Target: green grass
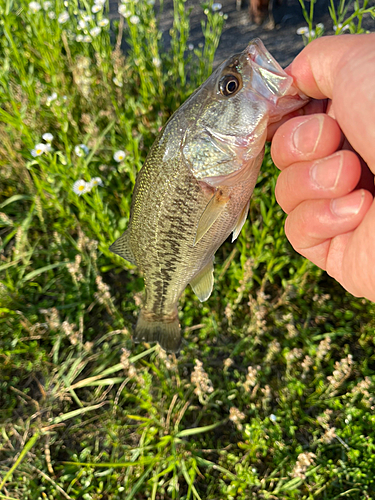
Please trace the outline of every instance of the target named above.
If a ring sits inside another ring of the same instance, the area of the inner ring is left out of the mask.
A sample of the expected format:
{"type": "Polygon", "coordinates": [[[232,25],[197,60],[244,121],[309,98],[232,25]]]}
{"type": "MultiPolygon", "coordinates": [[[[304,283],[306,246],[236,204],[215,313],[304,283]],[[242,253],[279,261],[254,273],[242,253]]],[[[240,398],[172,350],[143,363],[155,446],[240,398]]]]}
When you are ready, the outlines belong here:
{"type": "MultiPolygon", "coordinates": [[[[250,215],[236,244],[225,243],[216,255],[214,294],[202,305],[189,288],[183,294],[180,311],[185,340],[179,356],[167,355],[156,346],[133,345],[130,333],[139,309],[143,284],[134,267],[109,252],[108,247],[127,225],[132,191],[137,174],[156,135],[171,113],[210,73],[224,18],[207,7],[202,15],[205,46],[188,49],[189,17],[182,0],[176,0],[170,53],[162,48],[157,12],[145,1],[126,5],[141,21],[136,25],[128,18],[103,29],[91,42],[80,42],[78,24],[92,7],[84,1],[85,14],[73,0],[66,8],[60,0],[34,13],[23,0],[0,4],[0,434],[0,499],[164,500],[303,499],[375,499],[375,371],[374,348],[375,305],[345,293],[340,286],[292,250],[283,233],[284,215],[273,197],[277,173],[267,150],[261,174],[251,202],[250,215]],[[103,183],[80,197],[72,190],[76,180],[87,181],[99,176],[103,183]],[[53,134],[52,149],[34,158],[31,152],[47,132],[53,134]],[[124,56],[119,50],[122,35],[129,41],[129,54],[124,56]],[[125,158],[118,163],[113,159],[116,151],[125,151],[125,158]],[[66,9],[70,17],[63,25],[57,19],[66,9]],[[48,18],[48,12],[56,12],[56,19],[48,18]],[[75,148],[83,143],[89,151],[75,148]]],[[[87,31],[105,16],[100,9],[88,22],[87,31]]]]}

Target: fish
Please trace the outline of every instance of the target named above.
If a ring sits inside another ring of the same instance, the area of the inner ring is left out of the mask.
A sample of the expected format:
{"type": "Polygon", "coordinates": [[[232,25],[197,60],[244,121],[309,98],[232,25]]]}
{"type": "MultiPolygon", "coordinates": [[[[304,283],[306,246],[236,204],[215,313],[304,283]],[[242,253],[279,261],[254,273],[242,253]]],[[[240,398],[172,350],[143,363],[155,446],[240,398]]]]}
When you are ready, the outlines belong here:
{"type": "Polygon", "coordinates": [[[145,295],[133,336],[135,342],[159,343],[166,352],[177,352],[181,345],[181,329],[178,313],[178,300],[189,283],[201,303],[209,298],[214,287],[214,254],[232,232],[232,242],[237,238],[247,218],[250,200],[263,159],[268,124],[279,121],[284,115],[305,105],[309,100],[295,85],[292,77],[287,74],[267,50],[260,39],[253,39],[243,52],[234,55],[222,63],[200,87],[180,106],[163,127],[151,148],[144,164],[138,174],[133,192],[128,226],[125,232],[110,246],[110,250],[138,267],[144,277],[145,295]]]}

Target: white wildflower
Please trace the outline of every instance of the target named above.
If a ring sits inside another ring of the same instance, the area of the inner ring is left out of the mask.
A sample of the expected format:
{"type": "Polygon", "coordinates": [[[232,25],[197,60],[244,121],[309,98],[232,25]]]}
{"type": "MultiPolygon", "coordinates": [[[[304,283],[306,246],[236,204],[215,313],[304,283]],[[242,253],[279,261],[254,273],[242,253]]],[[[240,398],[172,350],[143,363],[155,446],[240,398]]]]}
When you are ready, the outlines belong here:
{"type": "Polygon", "coordinates": [[[106,18],[104,18],[98,22],[98,26],[103,27],[105,27],[109,25],[109,20],[106,18]]]}
{"type": "Polygon", "coordinates": [[[121,150],[115,152],[113,157],[115,161],[119,163],[120,162],[124,160],[125,156],[125,152],[121,150]]]}
{"type": "Polygon", "coordinates": [[[222,4],[220,3],[213,3],[212,8],[212,10],[213,12],[218,11],[222,9],[222,4]]]}
{"type": "Polygon", "coordinates": [[[47,14],[50,19],[55,19],[56,17],[56,13],[53,11],[49,11],[48,14],[47,14]]]}
{"type": "Polygon", "coordinates": [[[298,28],[296,32],[299,35],[308,35],[309,31],[308,27],[307,26],[303,26],[303,27],[298,28]]]}
{"type": "Polygon", "coordinates": [[[33,1],[29,3],[29,9],[32,13],[36,13],[37,12],[41,9],[41,5],[37,2],[35,1],[33,1]]]}
{"type": "Polygon", "coordinates": [[[188,48],[190,51],[194,50],[194,46],[191,42],[189,45],[188,43],[188,48]]]}
{"type": "Polygon", "coordinates": [[[131,11],[128,10],[126,5],[122,4],[120,6],[119,4],[118,10],[119,14],[126,18],[130,16],[131,16],[131,11]]]}
{"type": "Polygon", "coordinates": [[[341,31],[343,31],[350,30],[350,26],[348,24],[344,26],[342,25],[344,24],[340,23],[336,26],[333,26],[334,31],[337,31],[339,29],[341,31]]]}
{"type": "Polygon", "coordinates": [[[161,62],[160,58],[156,57],[155,56],[152,60],[153,65],[157,68],[159,68],[161,66],[161,62]]]}
{"type": "Polygon", "coordinates": [[[103,182],[100,177],[95,177],[91,179],[89,183],[91,187],[91,188],[95,186],[103,186],[103,182]]]}
{"type": "Polygon", "coordinates": [[[75,146],[74,150],[76,155],[80,157],[81,157],[88,154],[89,150],[89,149],[86,145],[82,144],[75,146]]]}
{"type": "Polygon", "coordinates": [[[43,4],[43,9],[47,11],[50,7],[51,9],[52,3],[51,1],[50,1],[45,1],[43,4]]]}
{"type": "Polygon", "coordinates": [[[89,35],[85,35],[83,38],[83,42],[89,43],[93,40],[92,39],[89,35]]]}
{"type": "Polygon", "coordinates": [[[63,24],[69,20],[69,13],[66,11],[65,11],[61,13],[58,18],[58,23],[63,24]]]}
{"type": "Polygon", "coordinates": [[[80,19],[78,23],[78,26],[77,27],[79,30],[87,28],[87,22],[85,20],[81,19],[80,19]]]}
{"type": "Polygon", "coordinates": [[[90,14],[85,15],[83,16],[83,20],[86,22],[88,22],[92,20],[93,20],[93,16],[90,14]]]}
{"type": "Polygon", "coordinates": [[[73,191],[80,196],[81,195],[89,192],[91,188],[89,184],[85,181],[81,179],[75,182],[73,186],[73,191]]]}
{"type": "Polygon", "coordinates": [[[82,42],[84,38],[84,36],[79,34],[79,35],[76,36],[75,40],[78,42],[82,42]]]}
{"type": "Polygon", "coordinates": [[[277,419],[276,415],[272,414],[270,414],[269,418],[272,422],[276,422],[277,420],[277,419]]]}
{"type": "Polygon", "coordinates": [[[123,87],[123,83],[122,82],[119,78],[115,77],[113,78],[113,82],[114,82],[116,86],[121,87],[123,87]]]}
{"type": "Polygon", "coordinates": [[[204,9],[204,14],[207,15],[209,14],[209,10],[207,9],[208,8],[204,9]]]}
{"type": "Polygon", "coordinates": [[[46,144],[41,143],[37,143],[34,148],[31,152],[32,156],[35,157],[40,156],[47,151],[46,146],[46,144]]]}
{"type": "Polygon", "coordinates": [[[50,133],[46,133],[42,135],[42,138],[47,142],[52,142],[52,141],[54,138],[54,136],[50,133]]]}
{"type": "Polygon", "coordinates": [[[97,37],[100,33],[101,32],[101,28],[97,26],[95,27],[90,30],[90,34],[93,38],[97,37]]]}
{"type": "Polygon", "coordinates": [[[98,4],[95,4],[91,9],[91,11],[94,13],[98,13],[101,9],[102,11],[103,6],[98,4]]]}
{"type": "Polygon", "coordinates": [[[106,0],[94,0],[94,4],[102,6],[104,6],[106,2],[106,0]]]}
{"type": "Polygon", "coordinates": [[[318,23],[316,26],[317,29],[322,30],[324,29],[324,24],[322,23],[318,23]]]}
{"type": "Polygon", "coordinates": [[[132,15],[129,19],[130,23],[134,24],[135,25],[139,24],[140,23],[140,19],[139,16],[135,15],[132,15]]]}
{"type": "Polygon", "coordinates": [[[69,6],[69,2],[66,0],[64,2],[64,6],[67,7],[69,6]]]}
{"type": "Polygon", "coordinates": [[[49,152],[52,151],[52,147],[50,143],[46,143],[48,144],[44,144],[45,152],[49,152]]]}

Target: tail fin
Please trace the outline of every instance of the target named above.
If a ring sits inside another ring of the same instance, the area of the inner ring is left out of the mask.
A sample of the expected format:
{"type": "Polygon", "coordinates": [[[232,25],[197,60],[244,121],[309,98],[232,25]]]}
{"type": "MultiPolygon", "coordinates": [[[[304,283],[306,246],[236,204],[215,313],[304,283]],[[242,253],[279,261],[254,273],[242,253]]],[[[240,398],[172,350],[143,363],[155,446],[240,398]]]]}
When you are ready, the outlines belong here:
{"type": "Polygon", "coordinates": [[[159,317],[155,321],[155,316],[146,314],[141,310],[133,337],[134,342],[138,343],[143,341],[148,342],[158,342],[163,349],[169,352],[176,352],[179,350],[181,342],[181,335],[180,326],[177,313],[172,316],[159,317]]]}

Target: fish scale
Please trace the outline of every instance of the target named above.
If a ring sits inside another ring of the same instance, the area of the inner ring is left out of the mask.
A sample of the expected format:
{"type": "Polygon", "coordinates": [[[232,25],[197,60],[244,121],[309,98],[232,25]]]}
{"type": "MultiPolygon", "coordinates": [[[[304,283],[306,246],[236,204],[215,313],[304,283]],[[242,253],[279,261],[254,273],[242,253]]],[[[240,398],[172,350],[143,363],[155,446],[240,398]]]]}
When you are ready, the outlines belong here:
{"type": "Polygon", "coordinates": [[[178,300],[189,283],[201,301],[207,300],[213,289],[213,262],[215,252],[232,232],[234,240],[238,235],[246,219],[250,197],[253,191],[263,157],[267,123],[280,119],[283,115],[304,105],[308,100],[294,85],[292,80],[265,49],[261,41],[256,39],[240,54],[233,56],[222,64],[209,78],[173,115],[159,134],[137,178],[133,196],[128,229],[109,249],[138,266],[144,278],[145,286],[145,298],[134,333],[134,341],[157,342],[168,351],[177,351],[182,343],[178,313],[178,300]]]}

